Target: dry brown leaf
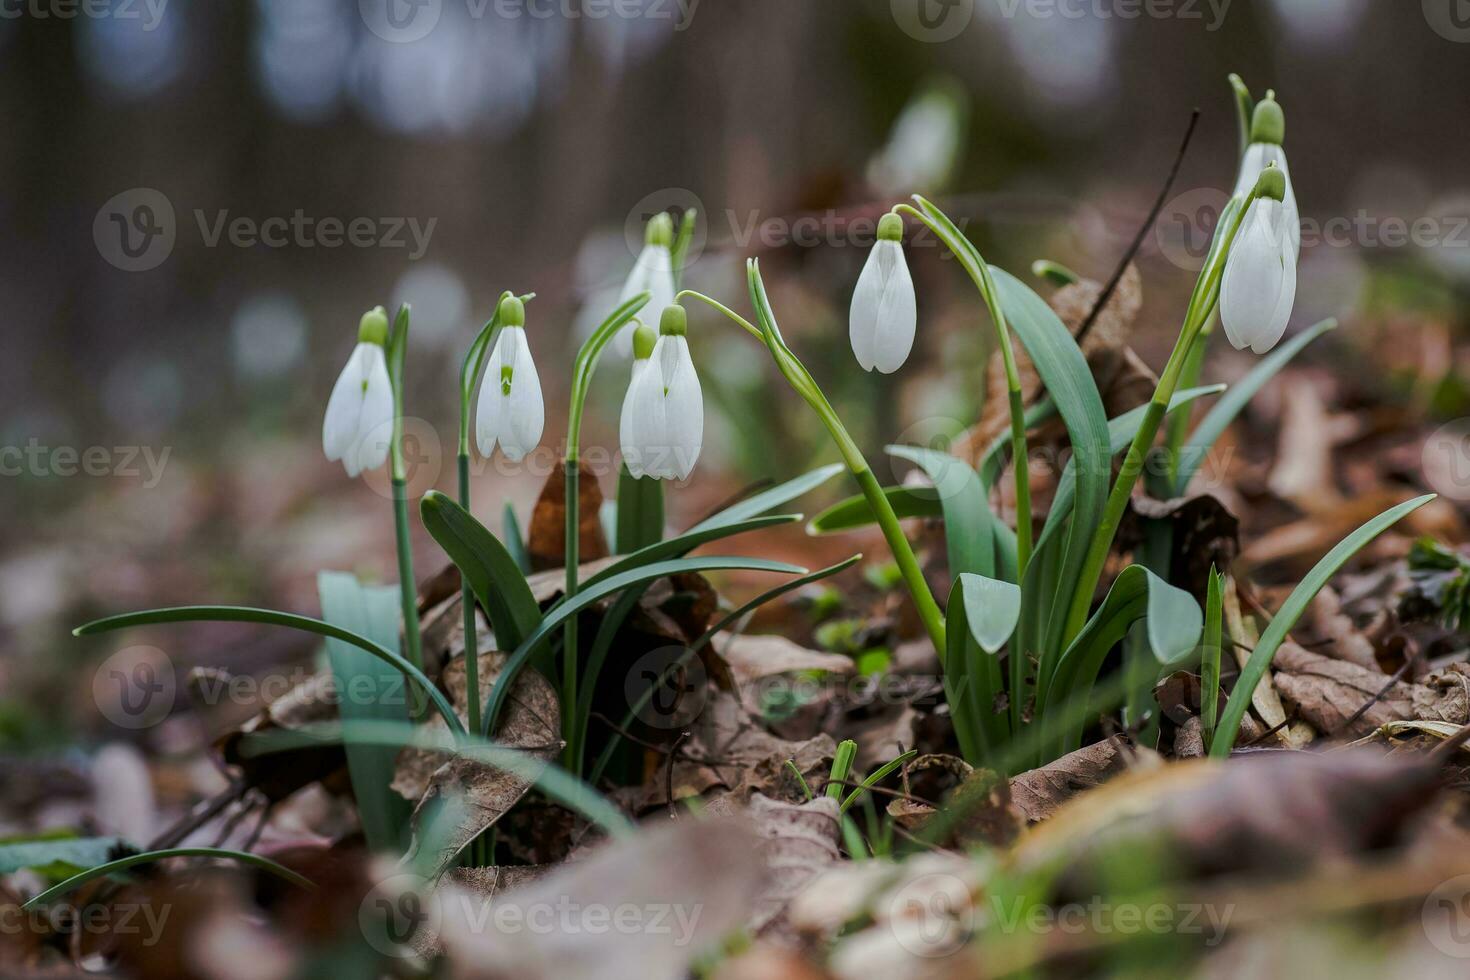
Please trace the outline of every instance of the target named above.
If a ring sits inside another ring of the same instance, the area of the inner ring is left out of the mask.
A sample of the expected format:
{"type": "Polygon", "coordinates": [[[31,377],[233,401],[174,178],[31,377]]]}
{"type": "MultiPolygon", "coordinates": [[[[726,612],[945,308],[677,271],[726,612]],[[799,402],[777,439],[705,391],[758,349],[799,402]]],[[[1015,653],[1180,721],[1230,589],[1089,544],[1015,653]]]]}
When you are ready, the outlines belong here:
{"type": "Polygon", "coordinates": [[[766,875],[764,887],[746,924],[752,932],[769,941],[784,943],[795,939],[795,930],[786,915],[788,904],[820,873],[841,860],[839,847],[839,803],[823,795],[801,804],[786,803],[755,792],[750,799],[748,812],[760,841],[756,853],[766,875]]]}
{"type": "MultiPolygon", "coordinates": [[[[549,476],[533,509],[529,527],[527,548],[533,571],[540,571],[565,565],[566,484],[564,466],[558,465],[549,476]]],[[[579,462],[578,494],[579,506],[579,553],[582,561],[591,561],[607,557],[609,551],[602,527],[600,513],[603,497],[596,474],[584,460],[579,462]]]]}
{"type": "Polygon", "coordinates": [[[1315,650],[1375,671],[1380,670],[1372,641],[1354,625],[1353,619],[1341,610],[1342,602],[1337,592],[1328,584],[1316,595],[1302,621],[1293,631],[1306,645],[1315,650]],[[1319,646],[1314,640],[1329,641],[1327,645],[1319,646]]]}
{"type": "MultiPolygon", "coordinates": [[[[1235,577],[1226,575],[1222,599],[1224,628],[1230,642],[1229,647],[1238,667],[1244,669],[1259,638],[1255,624],[1242,613],[1238,588],[1235,577]]],[[[1274,740],[1285,744],[1288,736],[1284,728],[1286,715],[1274,686],[1269,682],[1271,674],[1269,667],[1252,693],[1252,707],[1267,730],[1275,730],[1274,740]]]]}
{"type": "Polygon", "coordinates": [[[1413,685],[1401,681],[1388,685],[1390,679],[1377,670],[1308,651],[1292,641],[1285,641],[1274,657],[1274,683],[1281,695],[1293,702],[1302,718],[1323,734],[1361,736],[1390,721],[1414,718],[1413,685]],[[1349,729],[1343,726],[1365,705],[1370,705],[1349,729]]]}
{"type": "Polygon", "coordinates": [[[1275,465],[1268,478],[1268,486],[1277,496],[1294,503],[1306,511],[1331,510],[1340,500],[1333,469],[1334,426],[1320,391],[1314,384],[1299,382],[1283,386],[1285,402],[1279,434],[1275,465]]]}
{"type": "Polygon", "coordinates": [[[1079,793],[1097,786],[1127,769],[1129,764],[1127,741],[1117,735],[1074,751],[1044,766],[1018,775],[1010,780],[1010,792],[1013,803],[1029,823],[1033,823],[1050,818],[1061,805],[1079,793]]]}

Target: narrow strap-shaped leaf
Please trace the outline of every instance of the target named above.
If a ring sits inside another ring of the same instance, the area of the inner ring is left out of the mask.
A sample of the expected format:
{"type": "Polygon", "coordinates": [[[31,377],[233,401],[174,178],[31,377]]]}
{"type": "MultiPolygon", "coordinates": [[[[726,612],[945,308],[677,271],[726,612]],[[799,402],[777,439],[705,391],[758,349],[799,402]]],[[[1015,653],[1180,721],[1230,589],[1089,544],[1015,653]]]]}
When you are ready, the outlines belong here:
{"type": "MultiPolygon", "coordinates": [[[[410,814],[409,802],[391,788],[396,773],[397,751],[377,746],[346,746],[349,774],[365,839],[372,853],[399,853],[406,842],[404,833],[410,814]]],[[[379,720],[406,723],[409,717],[402,676],[369,653],[341,640],[327,639],[327,651],[337,690],[345,695],[338,700],[338,713],[344,723],[359,720],[379,720]]],[[[399,590],[395,587],[365,587],[349,572],[319,572],[318,591],[324,620],[368,638],[387,649],[399,654],[399,590]]]]}
{"type": "Polygon", "coordinates": [[[1204,632],[1202,644],[1201,683],[1201,724],[1203,741],[1207,750],[1213,740],[1217,720],[1220,685],[1223,615],[1223,576],[1212,565],[1208,581],[1204,632]]]}
{"type": "Polygon", "coordinates": [[[531,575],[531,564],[523,533],[512,505],[508,501],[504,507],[502,516],[503,542],[506,549],[523,575],[531,575]]]}
{"type": "Polygon", "coordinates": [[[974,766],[986,766],[993,762],[1006,740],[1009,726],[1006,717],[995,710],[998,695],[1005,689],[997,657],[981,649],[970,627],[964,586],[962,580],[951,589],[946,612],[947,630],[942,679],[962,754],[974,766]]]}
{"type": "Polygon", "coordinates": [[[1345,538],[1314,566],[1287,598],[1256,644],[1236,683],[1219,723],[1214,740],[1209,749],[1210,756],[1220,758],[1228,756],[1233,748],[1240,725],[1255,689],[1267,670],[1281,644],[1317,594],[1355,553],[1393,524],[1433,499],[1437,495],[1427,494],[1404,502],[1371,519],[1345,538]]]}
{"type": "MultiPolygon", "coordinates": [[[[958,577],[955,588],[960,594],[971,643],[966,645],[965,656],[985,658],[989,662],[980,669],[973,667],[967,672],[972,679],[978,677],[997,688],[993,691],[979,690],[977,709],[992,717],[981,718],[980,725],[992,749],[1012,731],[1019,730],[1022,724],[1024,701],[1028,691],[1029,660],[1018,646],[1013,647],[1008,658],[1009,730],[1004,716],[998,716],[995,707],[998,698],[1001,673],[993,662],[1000,649],[1010,642],[1018,624],[1022,609],[1021,588],[1013,582],[966,573],[958,577]]],[[[973,764],[992,763],[993,759],[988,758],[973,764]]],[[[959,628],[955,624],[951,629],[950,636],[959,628]]]]}
{"type": "Polygon", "coordinates": [[[1204,461],[1215,442],[1261,388],[1304,348],[1323,334],[1337,327],[1336,319],[1326,319],[1290,339],[1263,358],[1239,381],[1230,388],[1201,420],[1180,450],[1179,464],[1174,489],[1175,495],[1184,495],[1189,483],[1204,461]]]}
{"type": "Polygon", "coordinates": [[[146,610],[103,618],[76,628],[72,633],[77,636],[92,635],[136,626],[186,622],[245,622],[284,627],[350,643],[390,664],[416,682],[433,703],[452,731],[462,733],[465,729],[445,696],[422,672],[401,656],[362,636],[323,621],[299,615],[249,607],[200,605],[146,610]]]}
{"type": "Polygon", "coordinates": [[[800,521],[801,515],[790,514],[755,517],[735,523],[705,526],[678,536],[657,542],[615,561],[581,584],[586,587],[655,562],[681,557],[701,545],[748,532],[800,521]]]}
{"type": "MultiPolygon", "coordinates": [[[[855,495],[833,505],[820,513],[807,524],[808,533],[817,535],[851,530],[875,524],[877,519],[867,499],[861,495],[855,495]]],[[[943,512],[938,495],[929,487],[890,486],[882,489],[897,518],[939,518],[943,512]]]]}
{"type": "Polygon", "coordinates": [[[504,648],[516,646],[542,620],[541,610],[515,559],[496,537],[466,510],[446,495],[431,490],[421,499],[420,510],[425,527],[466,578],[477,600],[488,615],[498,643],[504,648]]]}
{"type": "MultiPolygon", "coordinates": [[[[1141,565],[1130,565],[1118,575],[1102,604],[1058,659],[1050,675],[1039,677],[1038,696],[1044,725],[1049,712],[1075,695],[1079,696],[1092,688],[1107,653],[1126,635],[1132,623],[1145,615],[1149,646],[1160,665],[1176,665],[1196,649],[1203,626],[1203,615],[1191,594],[1172,586],[1141,565]]],[[[1051,728],[1053,754],[1060,755],[1079,746],[1083,727],[1080,723],[1065,732],[1051,728]]]]}
{"type": "Polygon", "coordinates": [[[314,889],[315,885],[307,878],[272,860],[250,852],[208,847],[181,847],[139,853],[89,868],[39,893],[24,904],[23,909],[41,908],[93,880],[139,865],[177,857],[205,857],[231,860],[261,869],[303,888],[314,889]]]}
{"type": "Polygon", "coordinates": [[[824,466],[735,503],[689,529],[689,533],[701,531],[716,527],[735,524],[764,513],[798,498],[824,484],[843,471],[843,464],[838,463],[824,466]]]}
{"type": "Polygon", "coordinates": [[[626,555],[659,542],[664,534],[664,498],[662,482],[651,478],[636,478],[623,465],[620,469],[616,501],[615,540],[616,553],[626,555]]]}
{"type": "MultiPolygon", "coordinates": [[[[785,563],[753,558],[725,556],[701,556],[658,562],[632,569],[594,583],[590,581],[577,595],[548,611],[534,630],[529,633],[507,660],[495,682],[484,716],[485,736],[492,732],[515,680],[541,641],[569,618],[604,597],[628,587],[674,574],[718,570],[754,570],[800,575],[807,569],[785,563]]],[[[563,711],[572,711],[576,705],[563,705],[563,711]]]]}
{"type": "Polygon", "coordinates": [[[985,490],[978,475],[967,463],[947,453],[918,447],[893,445],[885,448],[886,453],[916,463],[933,483],[933,491],[938,498],[943,511],[950,576],[954,578],[964,573],[972,573],[993,577],[995,570],[993,516],[990,510],[985,490]]]}
{"type": "MultiPolygon", "coordinates": [[[[854,788],[843,801],[840,807],[840,812],[844,813],[865,793],[899,768],[906,762],[917,755],[917,750],[910,749],[884,765],[862,780],[858,787],[854,788]]],[[[805,780],[801,777],[799,769],[792,765],[793,769],[804,786],[805,780]]],[[[807,794],[810,799],[809,788],[807,794]]]]}

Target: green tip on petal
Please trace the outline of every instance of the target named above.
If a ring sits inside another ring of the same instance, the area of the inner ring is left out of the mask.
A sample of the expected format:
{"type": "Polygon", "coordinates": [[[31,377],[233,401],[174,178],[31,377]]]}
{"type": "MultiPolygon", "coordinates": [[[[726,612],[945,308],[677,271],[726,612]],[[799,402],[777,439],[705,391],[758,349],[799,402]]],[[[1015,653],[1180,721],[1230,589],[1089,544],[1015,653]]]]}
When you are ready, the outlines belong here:
{"type": "Polygon", "coordinates": [[[512,365],[503,365],[500,370],[500,382],[502,393],[507,396],[511,393],[512,387],[514,369],[512,365]]]}
{"type": "Polygon", "coordinates": [[[1284,140],[1284,112],[1275,99],[1273,91],[1268,91],[1264,99],[1257,103],[1253,112],[1250,136],[1251,143],[1282,144],[1284,140]]]}
{"type": "Polygon", "coordinates": [[[1257,181],[1255,191],[1258,199],[1270,198],[1279,201],[1284,199],[1286,187],[1285,175],[1273,164],[1263,169],[1257,181]]]}
{"type": "Polygon", "coordinates": [[[377,306],[363,315],[360,321],[358,338],[360,343],[372,343],[385,347],[388,337],[389,322],[385,309],[381,306],[377,306]]]}
{"type": "Polygon", "coordinates": [[[638,321],[633,334],[633,348],[635,360],[646,360],[651,358],[658,334],[652,326],[638,321]]]}
{"type": "Polygon", "coordinates": [[[902,241],[903,235],[903,219],[897,214],[890,212],[880,218],[877,229],[877,236],[880,241],[902,241]]]}
{"type": "Polygon", "coordinates": [[[687,332],[687,317],[686,312],[682,306],[675,304],[665,307],[661,315],[659,333],[666,336],[685,336],[687,332]]]}
{"type": "Polygon", "coordinates": [[[511,327],[524,327],[525,321],[525,309],[523,301],[515,296],[507,296],[500,302],[498,313],[498,317],[502,326],[511,327]]]}
{"type": "Polygon", "coordinates": [[[660,245],[667,248],[672,247],[674,240],[674,228],[672,219],[667,212],[663,212],[651,218],[646,228],[645,240],[648,245],[660,245]]]}

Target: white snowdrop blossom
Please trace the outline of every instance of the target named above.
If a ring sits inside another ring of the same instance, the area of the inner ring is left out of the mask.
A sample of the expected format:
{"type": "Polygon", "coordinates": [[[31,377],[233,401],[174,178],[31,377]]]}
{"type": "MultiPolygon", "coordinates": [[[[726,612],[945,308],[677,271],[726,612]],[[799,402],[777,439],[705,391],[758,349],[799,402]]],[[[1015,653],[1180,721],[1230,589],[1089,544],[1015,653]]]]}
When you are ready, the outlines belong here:
{"type": "Polygon", "coordinates": [[[1279,170],[1286,183],[1282,197],[1283,209],[1295,258],[1300,257],[1301,223],[1299,210],[1282,141],[1284,137],[1284,114],[1274,97],[1274,92],[1268,92],[1265,98],[1256,105],[1252,118],[1250,142],[1242,159],[1234,195],[1244,197],[1254,188],[1263,171],[1273,166],[1279,170]]]}
{"type": "Polygon", "coordinates": [[[500,308],[501,330],[486,369],[476,410],[476,440],[481,455],[489,458],[498,443],[507,460],[518,461],[539,444],[544,428],[544,403],[538,374],[530,352],[524,327],[524,306],[517,297],[506,297],[500,308]]]}
{"type": "Polygon", "coordinates": [[[395,402],[385,354],[388,324],[386,313],[379,307],[363,316],[359,330],[359,341],[332,389],[323,422],[323,451],[329,461],[341,461],[350,478],[379,467],[388,459],[394,419],[395,402]]]}
{"type": "Polygon", "coordinates": [[[914,342],[916,329],[916,296],[902,247],[902,218],[889,212],[879,221],[878,240],[867,259],[855,287],[850,310],[850,341],[856,358],[864,370],[891,374],[906,362],[914,342]]]}
{"type": "Polygon", "coordinates": [[[1283,335],[1293,307],[1297,282],[1296,252],[1290,233],[1290,216],[1280,195],[1283,187],[1279,172],[1271,167],[1261,177],[1262,191],[1250,205],[1232,244],[1222,280],[1220,302],[1221,320],[1228,339],[1238,349],[1249,347],[1257,354],[1264,354],[1277,344],[1283,335]]]}
{"type": "MultiPolygon", "coordinates": [[[[701,387],[688,349],[686,316],[682,307],[671,305],[663,310],[658,338],[644,360],[637,357],[620,421],[620,440],[628,472],[637,477],[686,480],[692,471],[702,448],[704,412],[701,387]]],[[[636,340],[636,346],[647,350],[649,328],[639,327],[643,332],[636,340]]]]}
{"type": "MultiPolygon", "coordinates": [[[[650,298],[645,310],[660,311],[674,304],[675,280],[671,250],[674,238],[673,223],[668,213],[661,213],[649,221],[645,234],[645,243],[621,290],[618,302],[622,304],[641,292],[649,292],[650,298]]],[[[618,356],[625,358],[631,353],[634,326],[630,324],[618,333],[611,346],[618,356]]]]}

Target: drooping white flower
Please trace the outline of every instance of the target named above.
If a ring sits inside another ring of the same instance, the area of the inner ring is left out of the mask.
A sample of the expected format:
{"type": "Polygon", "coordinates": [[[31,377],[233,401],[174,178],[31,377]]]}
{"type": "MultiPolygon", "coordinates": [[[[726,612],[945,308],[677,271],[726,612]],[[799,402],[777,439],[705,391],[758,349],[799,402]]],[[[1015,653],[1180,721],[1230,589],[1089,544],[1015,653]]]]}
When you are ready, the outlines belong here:
{"type": "Polygon", "coordinates": [[[1286,222],[1295,257],[1299,257],[1301,237],[1301,219],[1284,148],[1284,114],[1272,91],[1268,91],[1264,99],[1256,105],[1252,116],[1250,142],[1242,159],[1234,195],[1244,197],[1254,188],[1262,172],[1273,165],[1280,171],[1286,184],[1282,199],[1286,222]]]}
{"type": "Polygon", "coordinates": [[[388,323],[385,311],[379,306],[363,316],[359,330],[359,341],[331,392],[323,423],[323,451],[328,460],[341,461],[349,477],[377,468],[387,461],[392,434],[395,406],[392,385],[387,367],[385,351],[388,323]]]}
{"type": "Polygon", "coordinates": [[[625,465],[632,476],[638,479],[648,475],[647,468],[657,451],[656,447],[665,440],[665,420],[664,387],[659,364],[652,356],[657,340],[657,332],[647,324],[636,323],[633,341],[634,358],[630,382],[620,414],[619,439],[625,465]]]}
{"type": "Polygon", "coordinates": [[[1269,167],[1260,178],[1261,192],[1250,205],[1230,249],[1221,286],[1220,306],[1221,320],[1228,339],[1237,350],[1249,347],[1258,354],[1264,354],[1277,344],[1283,335],[1293,307],[1297,281],[1296,252],[1290,232],[1290,216],[1281,197],[1283,185],[1279,171],[1269,167]]]}
{"type": "Polygon", "coordinates": [[[878,240],[867,258],[855,288],[850,309],[850,342],[859,364],[867,371],[876,369],[882,373],[892,373],[902,366],[912,349],[916,330],[916,299],[913,284],[902,249],[902,218],[889,212],[879,221],[878,240]]]}
{"type": "MultiPolygon", "coordinates": [[[[645,243],[621,291],[618,302],[621,304],[641,292],[649,292],[650,300],[644,309],[648,311],[661,311],[674,303],[675,281],[671,249],[674,241],[673,221],[667,213],[660,213],[650,220],[645,231],[645,243]]],[[[618,333],[611,346],[618,356],[626,358],[632,352],[632,338],[634,327],[630,324],[618,333]]]]}
{"type": "MultiPolygon", "coordinates": [[[[658,338],[641,369],[636,364],[624,406],[620,427],[620,440],[630,473],[655,479],[688,479],[702,448],[704,412],[701,387],[688,349],[686,316],[683,308],[672,304],[663,310],[658,338]]],[[[647,344],[647,333],[639,343],[647,344]]]]}
{"type": "Polygon", "coordinates": [[[500,307],[500,321],[503,326],[488,363],[476,410],[476,439],[481,456],[490,457],[498,443],[507,460],[518,461],[539,444],[544,428],[544,403],[538,374],[530,352],[524,327],[524,307],[520,299],[513,296],[505,298],[500,307]]]}

